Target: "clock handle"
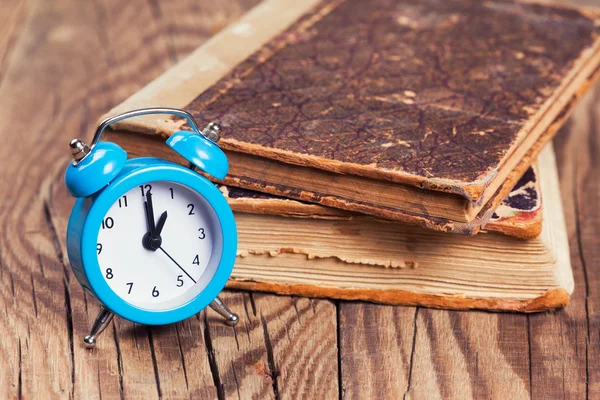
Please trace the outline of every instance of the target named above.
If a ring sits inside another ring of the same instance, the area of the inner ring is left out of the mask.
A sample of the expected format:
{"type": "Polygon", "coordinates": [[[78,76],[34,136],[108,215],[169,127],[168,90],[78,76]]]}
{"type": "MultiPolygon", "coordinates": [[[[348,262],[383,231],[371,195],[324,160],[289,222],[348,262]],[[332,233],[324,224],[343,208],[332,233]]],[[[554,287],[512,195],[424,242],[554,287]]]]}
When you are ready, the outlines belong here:
{"type": "Polygon", "coordinates": [[[92,147],[99,142],[105,129],[109,126],[117,122],[127,119],[144,115],[161,114],[175,115],[186,119],[189,125],[194,132],[201,135],[214,142],[218,141],[220,137],[205,134],[203,130],[200,130],[193,117],[190,113],[184,110],[174,108],[162,107],[154,107],[152,108],[136,109],[107,118],[100,123],[97,128],[92,141],[91,146],[92,147]]]}
{"type": "Polygon", "coordinates": [[[115,315],[103,306],[101,306],[101,309],[90,331],[89,335],[84,338],[83,340],[87,348],[94,348],[95,346],[97,337],[101,334],[110,323],[115,315]]]}
{"type": "Polygon", "coordinates": [[[193,132],[205,138],[214,143],[218,142],[220,138],[220,126],[215,123],[209,123],[204,130],[200,130],[193,117],[189,112],[180,109],[164,107],[153,107],[133,110],[109,117],[100,122],[96,130],[92,141],[89,146],[80,139],[73,139],[70,144],[73,157],[73,165],[76,166],[86,158],[92,151],[95,146],[99,143],[105,129],[115,123],[132,118],[145,115],[162,114],[179,116],[186,119],[193,132]]]}

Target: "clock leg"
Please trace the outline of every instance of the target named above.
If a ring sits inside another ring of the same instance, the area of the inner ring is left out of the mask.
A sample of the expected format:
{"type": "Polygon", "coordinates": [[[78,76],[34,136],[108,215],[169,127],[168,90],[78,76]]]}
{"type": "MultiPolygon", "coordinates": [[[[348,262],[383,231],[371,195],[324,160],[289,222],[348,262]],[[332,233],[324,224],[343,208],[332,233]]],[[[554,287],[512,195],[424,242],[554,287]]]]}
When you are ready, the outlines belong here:
{"type": "Polygon", "coordinates": [[[95,347],[96,339],[104,330],[108,326],[112,320],[114,316],[112,312],[102,306],[101,309],[90,331],[89,335],[84,338],[83,340],[87,348],[91,348],[95,347]]]}
{"type": "Polygon", "coordinates": [[[226,318],[226,324],[230,326],[235,326],[239,321],[239,316],[234,313],[230,311],[217,296],[209,305],[212,309],[225,318],[226,318]]]}

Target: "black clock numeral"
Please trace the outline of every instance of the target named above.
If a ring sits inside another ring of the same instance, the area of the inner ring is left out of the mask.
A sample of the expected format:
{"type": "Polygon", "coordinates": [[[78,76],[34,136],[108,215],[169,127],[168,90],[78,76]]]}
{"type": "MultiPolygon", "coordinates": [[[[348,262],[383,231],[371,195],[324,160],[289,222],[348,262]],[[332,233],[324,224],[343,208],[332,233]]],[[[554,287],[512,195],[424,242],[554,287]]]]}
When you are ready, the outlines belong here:
{"type": "Polygon", "coordinates": [[[144,185],[139,185],[141,192],[143,198],[147,193],[150,193],[152,189],[152,185],[148,184],[144,185]]]}
{"type": "Polygon", "coordinates": [[[199,265],[200,263],[199,259],[199,255],[196,255],[192,263],[192,264],[199,265]]]}
{"type": "Polygon", "coordinates": [[[99,255],[102,251],[103,247],[101,243],[97,243],[97,254],[99,255]]]}
{"type": "Polygon", "coordinates": [[[174,190],[173,188],[169,188],[171,196],[171,199],[174,199],[174,190]]]}
{"type": "Polygon", "coordinates": [[[107,268],[106,271],[106,275],[105,275],[107,279],[112,279],[114,277],[113,272],[111,268],[107,268]]]}
{"type": "Polygon", "coordinates": [[[158,291],[156,286],[155,286],[152,291],[152,296],[154,297],[158,297],[159,295],[159,291],[158,291]]]}
{"type": "Polygon", "coordinates": [[[131,282],[129,282],[125,284],[129,286],[128,294],[130,294],[132,290],[133,284],[135,283],[131,282]]]}
{"type": "Polygon", "coordinates": [[[198,238],[202,240],[203,238],[204,240],[206,236],[204,228],[199,228],[198,230],[199,234],[198,238]]]}
{"type": "Polygon", "coordinates": [[[114,225],[114,221],[112,217],[106,217],[102,222],[102,229],[112,229],[114,225]]]}
{"type": "Polygon", "coordinates": [[[125,195],[121,197],[123,198],[119,198],[118,202],[119,204],[119,208],[126,207],[128,206],[127,200],[127,196],[125,195]]]}
{"type": "Polygon", "coordinates": [[[183,275],[178,275],[177,280],[177,287],[182,287],[184,283],[182,279],[183,275]]]}
{"type": "Polygon", "coordinates": [[[187,207],[189,210],[188,216],[189,215],[195,215],[194,210],[195,206],[192,204],[188,204],[187,207]]]}

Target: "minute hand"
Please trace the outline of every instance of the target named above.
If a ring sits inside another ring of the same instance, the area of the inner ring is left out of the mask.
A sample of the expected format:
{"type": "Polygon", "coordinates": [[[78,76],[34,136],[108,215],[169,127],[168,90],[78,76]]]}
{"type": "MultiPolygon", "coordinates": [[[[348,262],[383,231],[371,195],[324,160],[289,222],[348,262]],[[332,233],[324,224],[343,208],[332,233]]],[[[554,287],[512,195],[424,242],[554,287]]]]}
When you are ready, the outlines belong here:
{"type": "Polygon", "coordinates": [[[154,215],[152,196],[151,192],[148,191],[146,194],[146,200],[144,204],[145,209],[148,231],[152,237],[153,236],[156,229],[154,215]]]}
{"type": "Polygon", "coordinates": [[[160,250],[174,263],[191,279],[195,284],[196,282],[196,281],[185,269],[171,257],[162,247],[159,247],[160,250]]]}

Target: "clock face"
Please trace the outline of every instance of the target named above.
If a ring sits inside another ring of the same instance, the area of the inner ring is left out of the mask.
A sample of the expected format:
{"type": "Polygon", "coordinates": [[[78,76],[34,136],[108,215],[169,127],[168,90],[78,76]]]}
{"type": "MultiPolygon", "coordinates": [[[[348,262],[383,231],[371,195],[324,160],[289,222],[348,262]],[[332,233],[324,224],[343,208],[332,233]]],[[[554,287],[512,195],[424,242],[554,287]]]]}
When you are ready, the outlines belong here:
{"type": "Polygon", "coordinates": [[[192,300],[207,286],[216,271],[222,251],[222,234],[218,218],[212,207],[202,195],[183,185],[166,181],[157,181],[135,187],[124,194],[110,207],[99,227],[96,252],[103,277],[107,284],[118,296],[131,305],[150,310],[164,310],[178,307],[192,300]]]}

